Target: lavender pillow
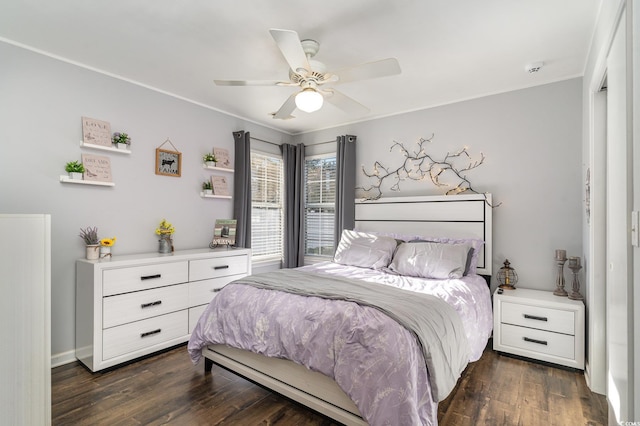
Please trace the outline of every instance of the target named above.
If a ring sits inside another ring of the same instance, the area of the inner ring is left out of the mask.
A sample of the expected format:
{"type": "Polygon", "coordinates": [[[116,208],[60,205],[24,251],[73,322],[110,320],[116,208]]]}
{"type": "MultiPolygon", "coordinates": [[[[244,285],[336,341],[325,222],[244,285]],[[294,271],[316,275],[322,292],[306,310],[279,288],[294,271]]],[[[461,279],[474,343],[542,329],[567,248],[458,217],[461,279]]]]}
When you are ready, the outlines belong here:
{"type": "Polygon", "coordinates": [[[370,232],[370,234],[391,237],[408,242],[420,242],[425,241],[452,244],[461,244],[466,243],[471,246],[472,250],[464,275],[476,274],[479,254],[485,242],[481,239],[467,238],[432,237],[430,236],[414,235],[380,232],[370,232]]]}
{"type": "Polygon", "coordinates": [[[467,262],[468,254],[471,247],[468,243],[460,243],[456,244],[432,242],[415,242],[411,243],[403,243],[397,249],[389,268],[398,274],[416,277],[439,279],[457,279],[463,276],[467,262]]]}
{"type": "Polygon", "coordinates": [[[343,230],[342,235],[334,256],[334,262],[340,264],[375,269],[383,268],[388,266],[392,258],[397,246],[397,242],[394,238],[372,234],[349,230],[343,230]]]}

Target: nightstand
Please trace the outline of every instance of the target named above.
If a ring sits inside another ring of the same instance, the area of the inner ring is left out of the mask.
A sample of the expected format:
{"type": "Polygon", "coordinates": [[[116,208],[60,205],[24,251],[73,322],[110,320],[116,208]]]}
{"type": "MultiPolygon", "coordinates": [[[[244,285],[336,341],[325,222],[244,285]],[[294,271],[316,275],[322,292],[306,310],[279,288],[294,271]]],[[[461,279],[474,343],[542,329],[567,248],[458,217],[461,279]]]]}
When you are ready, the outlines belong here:
{"type": "Polygon", "coordinates": [[[585,310],[583,302],[556,296],[550,291],[544,291],[518,288],[514,290],[504,290],[500,295],[497,290],[494,294],[494,321],[493,344],[494,350],[584,370],[585,326],[585,310]]]}

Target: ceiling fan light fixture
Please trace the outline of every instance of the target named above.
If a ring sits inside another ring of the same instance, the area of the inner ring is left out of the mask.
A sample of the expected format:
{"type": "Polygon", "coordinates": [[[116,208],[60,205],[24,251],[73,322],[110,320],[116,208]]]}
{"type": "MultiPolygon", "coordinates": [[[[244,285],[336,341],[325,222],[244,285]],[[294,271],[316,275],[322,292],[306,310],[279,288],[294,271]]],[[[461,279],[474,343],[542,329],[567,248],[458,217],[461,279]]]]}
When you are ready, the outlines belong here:
{"type": "Polygon", "coordinates": [[[323,96],[313,88],[305,88],[300,92],[296,95],[295,100],[296,107],[302,111],[309,113],[314,112],[318,110],[322,107],[323,103],[323,96]]]}

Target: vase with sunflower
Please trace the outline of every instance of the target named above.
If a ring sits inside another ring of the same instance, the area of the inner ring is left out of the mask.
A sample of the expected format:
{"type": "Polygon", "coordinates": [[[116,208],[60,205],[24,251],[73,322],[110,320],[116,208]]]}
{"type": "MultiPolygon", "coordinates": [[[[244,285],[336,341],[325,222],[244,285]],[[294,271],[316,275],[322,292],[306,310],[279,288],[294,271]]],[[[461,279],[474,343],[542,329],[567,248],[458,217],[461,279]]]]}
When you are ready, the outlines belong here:
{"type": "Polygon", "coordinates": [[[170,253],[174,251],[172,236],[175,231],[175,229],[173,225],[164,218],[160,223],[158,228],[156,228],[155,233],[160,236],[159,243],[159,253],[170,253]]]}
{"type": "Polygon", "coordinates": [[[100,240],[100,258],[106,258],[111,256],[111,247],[115,244],[116,238],[117,237],[114,237],[110,238],[104,238],[100,240]]]}

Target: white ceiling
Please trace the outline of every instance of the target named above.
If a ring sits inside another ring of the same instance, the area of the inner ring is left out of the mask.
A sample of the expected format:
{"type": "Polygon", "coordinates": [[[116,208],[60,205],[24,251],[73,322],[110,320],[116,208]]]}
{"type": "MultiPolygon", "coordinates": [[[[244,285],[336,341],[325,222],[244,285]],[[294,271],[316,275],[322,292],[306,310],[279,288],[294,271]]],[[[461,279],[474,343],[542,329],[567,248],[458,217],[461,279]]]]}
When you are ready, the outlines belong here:
{"type": "Polygon", "coordinates": [[[136,0],[89,1],[85,0],[1,0],[0,5],[0,39],[157,89],[209,107],[293,134],[435,106],[458,101],[582,76],[591,40],[602,0],[273,0],[136,0]],[[269,32],[270,28],[296,30],[301,38],[313,38],[321,44],[316,58],[330,70],[391,57],[396,57],[403,72],[399,75],[340,85],[340,91],[370,108],[367,116],[351,116],[327,103],[316,113],[294,112],[295,119],[275,120],[271,116],[296,89],[289,87],[222,87],[214,85],[213,79],[288,80],[288,67],[269,32]],[[545,65],[538,73],[530,74],[525,71],[526,64],[543,60],[545,65]]]}

